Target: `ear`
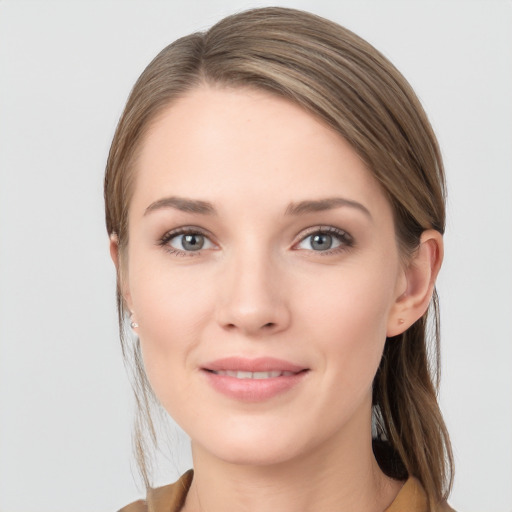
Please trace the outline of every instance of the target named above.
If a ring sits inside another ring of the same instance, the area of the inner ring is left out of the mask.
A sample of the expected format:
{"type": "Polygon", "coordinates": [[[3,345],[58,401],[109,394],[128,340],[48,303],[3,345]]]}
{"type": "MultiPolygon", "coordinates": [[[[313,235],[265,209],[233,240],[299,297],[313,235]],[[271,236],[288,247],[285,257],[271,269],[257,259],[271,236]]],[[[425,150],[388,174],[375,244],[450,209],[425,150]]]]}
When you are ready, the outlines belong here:
{"type": "Polygon", "coordinates": [[[133,315],[133,311],[131,305],[131,298],[129,290],[128,281],[122,267],[123,267],[120,256],[119,245],[119,240],[117,234],[110,234],[110,239],[109,246],[111,258],[116,268],[117,279],[117,283],[118,289],[122,296],[124,303],[127,308],[133,315]]]}
{"type": "Polygon", "coordinates": [[[443,260],[443,239],[441,233],[430,228],[422,233],[419,246],[415,251],[404,269],[406,288],[396,299],[390,312],[387,329],[387,337],[397,336],[402,333],[421,317],[427,310],[433,293],[435,282],[443,260]]]}

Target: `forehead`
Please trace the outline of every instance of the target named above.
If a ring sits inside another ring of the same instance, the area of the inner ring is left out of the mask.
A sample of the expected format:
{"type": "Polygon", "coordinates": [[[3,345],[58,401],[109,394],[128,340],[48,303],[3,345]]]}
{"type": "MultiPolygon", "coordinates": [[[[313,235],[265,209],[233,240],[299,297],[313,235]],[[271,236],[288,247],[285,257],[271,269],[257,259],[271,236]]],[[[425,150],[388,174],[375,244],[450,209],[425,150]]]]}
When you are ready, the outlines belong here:
{"type": "Polygon", "coordinates": [[[142,208],[164,195],[195,197],[224,204],[240,202],[247,207],[252,203],[258,208],[264,200],[267,208],[276,203],[327,197],[337,193],[374,206],[389,207],[380,187],[357,153],[341,136],[310,113],[290,101],[260,90],[204,87],[193,90],[163,110],[151,125],[142,144],[135,168],[136,176],[133,201],[136,208],[142,208]]]}

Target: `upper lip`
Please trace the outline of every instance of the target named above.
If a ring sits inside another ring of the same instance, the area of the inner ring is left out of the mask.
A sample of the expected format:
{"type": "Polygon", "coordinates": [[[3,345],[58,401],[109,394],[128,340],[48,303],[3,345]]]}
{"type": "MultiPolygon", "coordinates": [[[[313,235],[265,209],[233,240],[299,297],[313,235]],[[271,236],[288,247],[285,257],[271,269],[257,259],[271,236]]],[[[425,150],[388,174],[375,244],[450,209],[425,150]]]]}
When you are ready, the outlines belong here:
{"type": "Polygon", "coordinates": [[[204,370],[215,371],[234,371],[257,372],[283,371],[297,373],[306,369],[305,367],[284,360],[268,357],[253,358],[233,357],[228,357],[206,363],[202,366],[204,370]]]}

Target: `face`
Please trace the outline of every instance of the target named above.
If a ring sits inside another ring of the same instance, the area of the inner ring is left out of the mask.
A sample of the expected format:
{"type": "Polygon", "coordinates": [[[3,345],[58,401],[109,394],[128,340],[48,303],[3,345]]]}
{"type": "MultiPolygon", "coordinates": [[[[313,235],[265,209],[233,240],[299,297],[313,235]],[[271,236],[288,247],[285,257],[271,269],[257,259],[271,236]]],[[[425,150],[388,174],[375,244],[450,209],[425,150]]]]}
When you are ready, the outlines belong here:
{"type": "Polygon", "coordinates": [[[136,165],[136,179],[129,214],[129,243],[124,261],[124,296],[137,324],[147,376],[161,404],[191,437],[194,448],[229,462],[262,464],[282,462],[319,449],[334,450],[344,439],[369,438],[372,381],[377,370],[397,300],[404,291],[405,279],[397,247],[391,208],[378,184],[348,142],[299,107],[265,92],[240,89],[204,89],[193,90],[164,111],[149,130],[136,165]]]}

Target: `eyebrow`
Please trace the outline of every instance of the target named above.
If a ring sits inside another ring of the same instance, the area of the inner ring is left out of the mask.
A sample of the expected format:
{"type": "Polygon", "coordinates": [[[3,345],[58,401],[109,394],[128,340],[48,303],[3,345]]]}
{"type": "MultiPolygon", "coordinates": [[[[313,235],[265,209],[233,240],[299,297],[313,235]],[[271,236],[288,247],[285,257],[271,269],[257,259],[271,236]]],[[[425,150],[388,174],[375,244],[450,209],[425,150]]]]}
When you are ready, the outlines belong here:
{"type": "MultiPolygon", "coordinates": [[[[371,219],[373,219],[368,209],[360,203],[352,200],[338,197],[315,200],[306,200],[294,203],[290,203],[286,209],[285,215],[289,216],[293,216],[330,210],[341,207],[350,207],[359,210],[371,219]]],[[[150,204],[146,209],[144,215],[160,209],[171,208],[188,213],[192,213],[204,215],[217,215],[217,210],[210,202],[179,197],[172,196],[160,199],[150,204]]]]}
{"type": "Polygon", "coordinates": [[[217,212],[211,203],[200,200],[195,200],[172,196],[160,199],[150,204],[146,209],[144,215],[145,215],[153,211],[165,208],[173,208],[185,212],[206,215],[215,215],[217,212]]]}
{"type": "Polygon", "coordinates": [[[371,213],[365,206],[358,202],[340,197],[333,197],[335,198],[330,198],[315,200],[307,200],[295,203],[291,203],[287,208],[285,214],[288,215],[298,215],[330,210],[340,207],[350,207],[359,210],[371,219],[372,219],[371,213]]]}

